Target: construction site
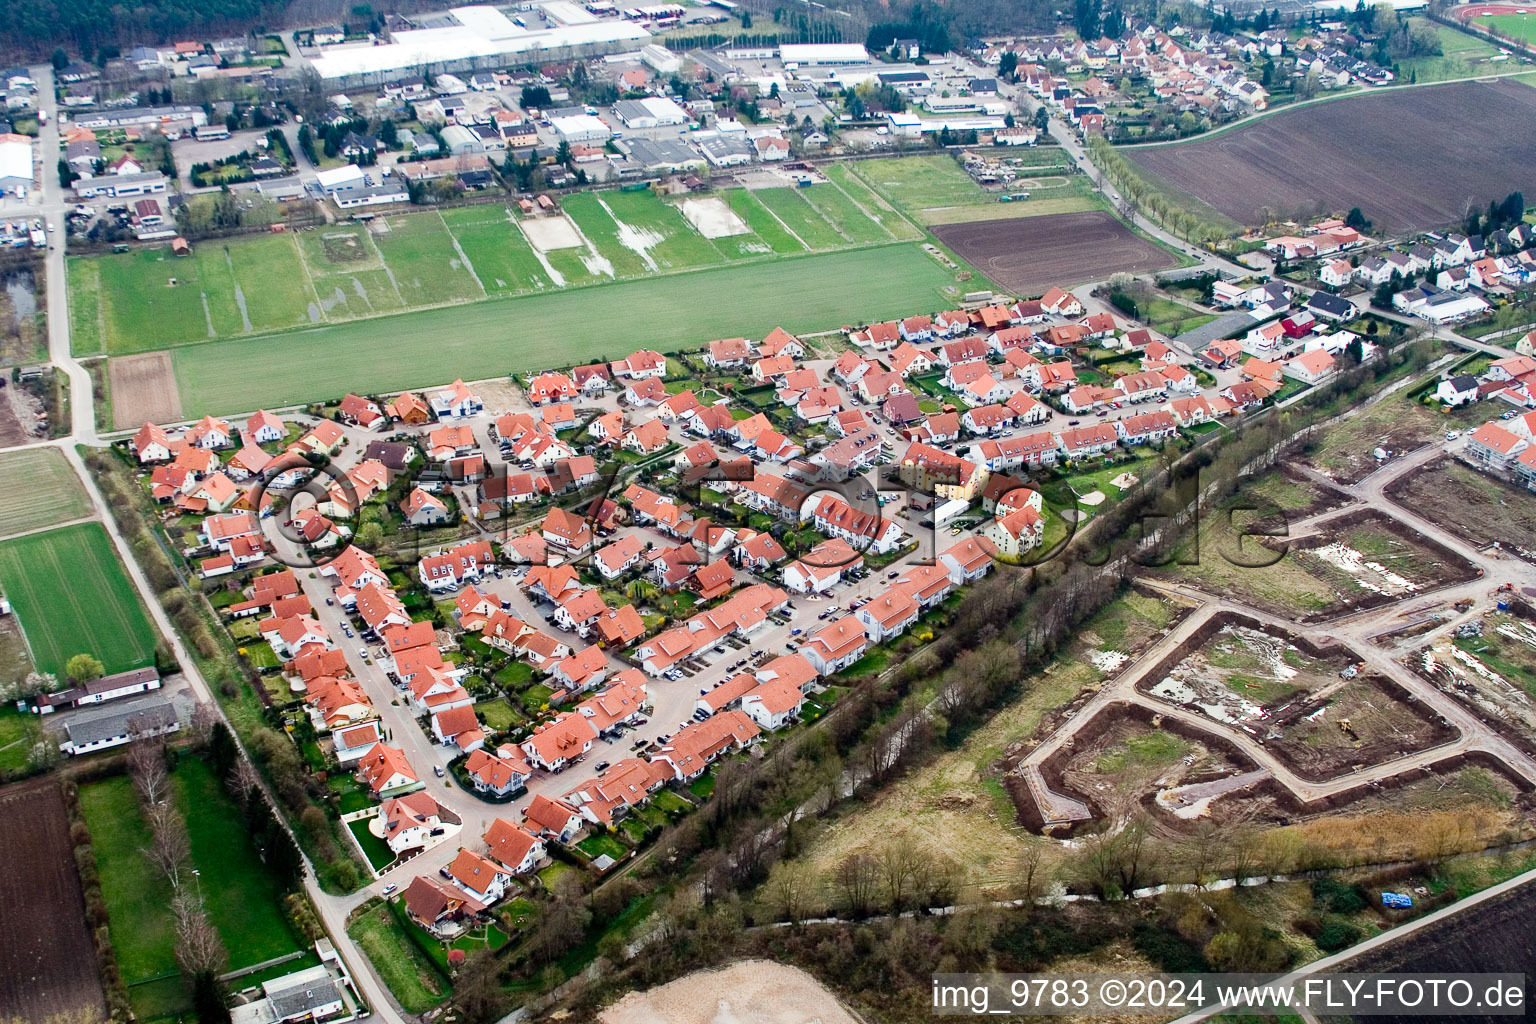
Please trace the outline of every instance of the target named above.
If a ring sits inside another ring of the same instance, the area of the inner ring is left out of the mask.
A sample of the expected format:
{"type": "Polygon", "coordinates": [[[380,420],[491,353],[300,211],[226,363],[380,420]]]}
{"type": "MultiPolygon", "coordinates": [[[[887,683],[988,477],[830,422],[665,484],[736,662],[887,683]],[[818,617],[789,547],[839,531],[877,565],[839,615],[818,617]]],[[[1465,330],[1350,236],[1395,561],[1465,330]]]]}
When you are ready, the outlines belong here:
{"type": "Polygon", "coordinates": [[[1138,817],[1159,831],[1186,835],[1202,828],[1246,825],[1326,828],[1309,839],[1328,846],[1337,826],[1370,821],[1373,834],[1408,810],[1432,810],[1454,824],[1458,806],[1478,809],[1470,827],[1480,842],[1531,835],[1536,785],[1536,616],[1522,597],[1536,590],[1536,569],[1494,545],[1479,546],[1383,496],[1387,487],[1437,456],[1432,445],[1348,484],[1326,479],[1307,466],[1254,482],[1280,494],[1275,503],[1292,517],[1283,535],[1262,543],[1284,560],[1228,576],[1208,570],[1213,548],[1206,546],[1198,568],[1147,573],[1137,587],[1179,609],[1136,650],[1092,659],[1102,679],[1086,686],[1007,751],[997,768],[1022,828],[1059,838],[1117,830],[1138,817]],[[1305,600],[1284,597],[1277,585],[1311,586],[1305,600]]]}

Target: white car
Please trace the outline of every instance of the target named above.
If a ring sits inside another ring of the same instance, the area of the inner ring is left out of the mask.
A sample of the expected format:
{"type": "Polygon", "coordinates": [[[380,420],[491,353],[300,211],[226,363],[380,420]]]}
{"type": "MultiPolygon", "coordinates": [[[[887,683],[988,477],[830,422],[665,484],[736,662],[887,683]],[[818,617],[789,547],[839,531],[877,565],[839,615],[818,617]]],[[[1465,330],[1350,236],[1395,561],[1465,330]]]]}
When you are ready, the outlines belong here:
{"type": "Polygon", "coordinates": [[[1446,432],[1445,439],[1448,441],[1456,440],[1460,435],[1460,431],[1454,430],[1446,432]]]}
{"type": "Polygon", "coordinates": [[[381,895],[387,897],[398,889],[398,885],[395,883],[390,883],[381,890],[381,895]]]}

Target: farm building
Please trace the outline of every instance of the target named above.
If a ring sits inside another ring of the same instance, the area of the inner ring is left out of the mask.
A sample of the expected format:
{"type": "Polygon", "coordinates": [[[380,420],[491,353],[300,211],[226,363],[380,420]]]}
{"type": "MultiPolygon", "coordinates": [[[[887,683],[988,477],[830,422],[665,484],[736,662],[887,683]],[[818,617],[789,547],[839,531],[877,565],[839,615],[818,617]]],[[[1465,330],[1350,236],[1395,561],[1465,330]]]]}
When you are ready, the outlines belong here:
{"type": "Polygon", "coordinates": [[[66,723],[59,747],[63,753],[73,756],[124,745],[137,736],[168,735],[180,730],[180,722],[175,709],[169,701],[156,701],[140,704],[128,709],[105,712],[99,715],[78,718],[66,723]]]}
{"type": "Polygon", "coordinates": [[[161,682],[158,671],[152,666],[103,677],[73,688],[43,695],[37,699],[35,710],[40,714],[49,714],[60,709],[100,703],[160,688],[161,682]]]}

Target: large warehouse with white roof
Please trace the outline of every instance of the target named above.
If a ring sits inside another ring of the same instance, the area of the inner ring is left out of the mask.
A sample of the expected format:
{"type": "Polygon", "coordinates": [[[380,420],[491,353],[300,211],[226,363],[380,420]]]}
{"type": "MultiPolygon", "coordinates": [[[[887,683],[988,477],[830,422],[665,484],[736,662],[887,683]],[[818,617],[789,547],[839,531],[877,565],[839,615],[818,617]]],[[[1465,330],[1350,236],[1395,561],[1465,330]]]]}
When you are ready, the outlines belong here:
{"type": "Polygon", "coordinates": [[[33,151],[31,137],[16,134],[0,134],[0,194],[10,194],[25,196],[33,186],[33,151]]]}
{"type": "Polygon", "coordinates": [[[385,83],[402,73],[420,73],[423,67],[435,73],[488,70],[527,60],[550,61],[637,49],[651,38],[650,33],[634,23],[614,20],[577,22],[548,26],[519,27],[494,6],[478,5],[453,8],[433,17],[434,27],[396,31],[390,44],[331,48],[311,61],[326,85],[341,88],[385,83]]]}

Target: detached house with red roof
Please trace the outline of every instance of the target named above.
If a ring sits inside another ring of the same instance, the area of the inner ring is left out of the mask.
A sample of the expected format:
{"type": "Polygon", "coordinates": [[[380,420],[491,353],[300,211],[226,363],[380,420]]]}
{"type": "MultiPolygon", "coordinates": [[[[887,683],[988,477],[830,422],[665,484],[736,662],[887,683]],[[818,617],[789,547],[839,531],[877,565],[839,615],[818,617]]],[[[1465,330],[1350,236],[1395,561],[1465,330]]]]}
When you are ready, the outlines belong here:
{"type": "Polygon", "coordinates": [[[532,872],[547,855],[543,838],[528,829],[502,818],[497,818],[487,830],[483,838],[487,845],[489,856],[515,876],[532,872]]]}
{"type": "Polygon", "coordinates": [[[409,764],[402,750],[380,743],[375,746],[360,759],[356,773],[360,781],[367,786],[376,799],[405,793],[422,788],[423,785],[409,764]]]}
{"type": "Polygon", "coordinates": [[[817,630],[801,648],[799,652],[816,671],[818,675],[828,675],[845,669],[862,657],[868,645],[866,630],[857,618],[850,615],[836,619],[817,630]]]}
{"type": "Polygon", "coordinates": [[[172,443],[166,431],[157,425],[146,422],[135,434],[128,444],[141,464],[165,461],[172,457],[172,443]]]}
{"type": "Polygon", "coordinates": [[[667,370],[666,357],[652,350],[640,350],[631,354],[626,359],[610,363],[610,370],[615,377],[631,380],[641,380],[665,377],[667,370]]]}
{"type": "Polygon", "coordinates": [[[564,800],[552,799],[537,793],[524,811],[524,824],[528,830],[547,840],[552,840],[563,845],[570,843],[583,827],[583,819],[577,810],[564,800]]]}
{"type": "Polygon", "coordinates": [[[383,412],[376,402],[349,392],[339,404],[338,414],[344,422],[366,429],[370,429],[387,421],[383,412]]]}

